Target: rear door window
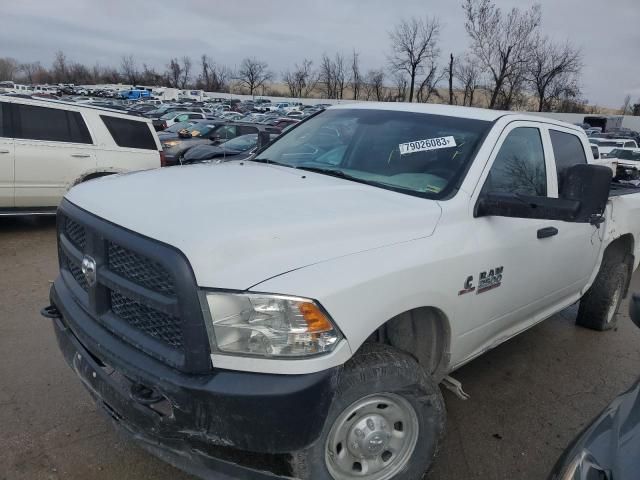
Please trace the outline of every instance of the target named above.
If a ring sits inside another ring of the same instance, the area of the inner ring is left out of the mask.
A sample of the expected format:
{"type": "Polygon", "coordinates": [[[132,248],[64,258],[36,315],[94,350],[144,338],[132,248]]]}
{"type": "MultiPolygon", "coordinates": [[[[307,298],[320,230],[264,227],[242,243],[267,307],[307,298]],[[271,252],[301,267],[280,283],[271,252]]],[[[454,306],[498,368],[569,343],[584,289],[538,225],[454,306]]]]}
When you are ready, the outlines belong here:
{"type": "Polygon", "coordinates": [[[152,150],[158,150],[152,133],[146,122],[138,121],[105,115],[101,115],[100,117],[118,146],[128,148],[134,148],[152,150]]]}
{"type": "Polygon", "coordinates": [[[0,103],[0,137],[10,137],[10,135],[8,131],[8,122],[5,122],[4,118],[5,114],[5,112],[8,112],[8,108],[5,107],[3,103],[0,103]]]}
{"type": "Polygon", "coordinates": [[[582,142],[578,136],[552,129],[549,132],[553,149],[556,165],[559,191],[562,191],[562,186],[566,170],[574,165],[587,163],[585,152],[582,142]]]}
{"type": "Polygon", "coordinates": [[[15,138],[37,140],[89,144],[93,143],[87,127],[80,113],[66,110],[29,105],[13,104],[15,132],[15,138]]]}

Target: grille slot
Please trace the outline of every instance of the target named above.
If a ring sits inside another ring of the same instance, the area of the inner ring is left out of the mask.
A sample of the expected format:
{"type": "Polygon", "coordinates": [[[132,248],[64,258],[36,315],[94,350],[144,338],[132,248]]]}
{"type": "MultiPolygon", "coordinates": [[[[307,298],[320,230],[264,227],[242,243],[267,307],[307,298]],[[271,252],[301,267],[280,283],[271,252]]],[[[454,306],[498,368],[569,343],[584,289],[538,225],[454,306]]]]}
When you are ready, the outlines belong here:
{"type": "Polygon", "coordinates": [[[84,291],[88,291],[88,284],[84,275],[80,267],[61,250],[59,253],[62,266],[66,267],[69,271],[74,279],[84,291]]]}
{"type": "Polygon", "coordinates": [[[165,295],[175,296],[175,289],[173,281],[168,271],[159,264],[143,256],[122,247],[112,242],[108,242],[108,266],[111,271],[118,274],[139,285],[165,295]]]}
{"type": "Polygon", "coordinates": [[[65,234],[70,241],[79,249],[82,251],[85,249],[86,243],[86,232],[84,227],[71,219],[65,216],[64,228],[65,234]]]}
{"type": "Polygon", "coordinates": [[[175,348],[182,348],[183,344],[183,340],[182,331],[180,326],[179,319],[155,310],[127,297],[116,291],[111,291],[110,295],[111,303],[111,309],[114,314],[138,330],[163,342],[175,348]]]}

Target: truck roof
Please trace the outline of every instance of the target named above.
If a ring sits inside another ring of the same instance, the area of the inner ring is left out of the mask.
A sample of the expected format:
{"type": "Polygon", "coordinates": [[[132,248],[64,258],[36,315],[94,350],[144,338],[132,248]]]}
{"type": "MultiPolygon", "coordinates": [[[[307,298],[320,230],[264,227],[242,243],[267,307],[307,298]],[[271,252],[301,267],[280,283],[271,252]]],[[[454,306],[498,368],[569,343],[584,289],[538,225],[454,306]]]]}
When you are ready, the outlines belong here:
{"type": "Polygon", "coordinates": [[[574,125],[551,118],[519,112],[495,110],[481,108],[457,106],[438,104],[395,102],[363,102],[359,103],[350,103],[331,106],[329,109],[369,109],[393,111],[399,111],[457,117],[488,121],[494,121],[502,117],[508,116],[518,120],[549,123],[584,132],[581,128],[574,125]]]}

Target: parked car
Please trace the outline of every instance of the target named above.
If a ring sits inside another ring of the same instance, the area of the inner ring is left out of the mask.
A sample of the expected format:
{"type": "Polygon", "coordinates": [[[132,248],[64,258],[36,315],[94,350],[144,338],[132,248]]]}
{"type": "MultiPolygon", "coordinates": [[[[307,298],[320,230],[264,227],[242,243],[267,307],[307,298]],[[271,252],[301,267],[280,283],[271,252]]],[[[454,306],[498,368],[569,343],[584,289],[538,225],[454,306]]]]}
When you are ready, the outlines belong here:
{"type": "Polygon", "coordinates": [[[590,142],[598,145],[601,155],[605,156],[610,153],[613,149],[620,148],[638,148],[638,146],[634,140],[628,139],[619,139],[597,138],[591,138],[590,142]]]}
{"type": "Polygon", "coordinates": [[[192,147],[202,144],[208,144],[217,145],[225,142],[238,136],[265,131],[272,133],[279,133],[280,129],[249,124],[220,121],[205,120],[194,123],[194,125],[182,130],[170,137],[166,136],[162,136],[162,143],[167,165],[171,165],[183,163],[183,157],[192,147]]]}
{"type": "Polygon", "coordinates": [[[163,163],[161,147],[149,120],[95,107],[77,104],[0,96],[0,136],[0,215],[53,214],[66,191],[75,185],[99,177],[116,173],[160,167],[163,163]]]}
{"type": "MultiPolygon", "coordinates": [[[[593,422],[586,427],[561,456],[551,474],[548,480],[637,480],[640,467],[640,398],[640,379],[630,389],[618,397],[600,413],[593,422]]],[[[631,320],[640,328],[640,296],[634,295],[629,307],[631,320]]]]}
{"type": "MultiPolygon", "coordinates": [[[[245,134],[219,144],[211,143],[202,143],[194,146],[185,152],[183,159],[181,163],[186,164],[199,163],[215,159],[236,160],[246,158],[252,154],[258,146],[259,140],[259,136],[256,132],[252,134],[245,134]]],[[[275,139],[280,133],[271,133],[269,136],[269,141],[275,139]]]]}
{"type": "Polygon", "coordinates": [[[640,259],[640,189],[610,190],[611,170],[594,164],[586,134],[576,126],[536,116],[444,105],[360,103],[333,107],[305,121],[250,159],[176,170],[145,172],[74,188],[59,209],[61,273],[53,284],[48,309],[62,354],[98,403],[124,430],[163,459],[183,468],[198,466],[200,475],[263,478],[419,480],[430,466],[445,428],[445,406],[439,387],[442,381],[463,397],[463,388],[450,377],[458,367],[580,300],[576,323],[595,330],[615,329],[618,308],[640,259]],[[73,246],[75,224],[87,238],[101,239],[81,248],[73,246]],[[115,252],[105,258],[99,249],[107,242],[115,252]],[[74,276],[82,264],[87,274],[74,276]]]}
{"type": "Polygon", "coordinates": [[[181,122],[175,123],[170,127],[156,133],[161,141],[166,138],[172,137],[179,132],[186,129],[195,123],[202,120],[191,119],[193,120],[188,120],[181,122]]]}
{"type": "Polygon", "coordinates": [[[175,123],[182,122],[189,120],[205,119],[206,118],[205,114],[198,112],[181,112],[179,111],[177,112],[173,111],[165,114],[158,119],[154,119],[152,123],[154,127],[157,131],[163,130],[171,126],[175,123]]]}

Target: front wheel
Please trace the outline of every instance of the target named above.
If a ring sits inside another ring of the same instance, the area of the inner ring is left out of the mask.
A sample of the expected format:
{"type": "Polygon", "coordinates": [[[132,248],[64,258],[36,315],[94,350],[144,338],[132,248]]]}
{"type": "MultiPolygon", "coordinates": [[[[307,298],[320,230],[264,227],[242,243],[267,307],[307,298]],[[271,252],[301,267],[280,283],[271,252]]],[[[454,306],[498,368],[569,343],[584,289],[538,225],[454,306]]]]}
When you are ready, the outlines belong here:
{"type": "Polygon", "coordinates": [[[609,330],[615,327],[617,323],[617,313],[624,295],[629,276],[629,265],[614,258],[605,258],[593,284],[580,301],[576,324],[591,329],[601,331],[609,330]]]}
{"type": "Polygon", "coordinates": [[[395,479],[420,480],[431,465],[444,430],[446,413],[443,400],[438,386],[412,357],[389,346],[377,344],[366,344],[345,366],[340,383],[320,439],[308,449],[293,454],[294,475],[300,479],[339,480],[356,479],[373,480],[390,480],[395,479]]]}

